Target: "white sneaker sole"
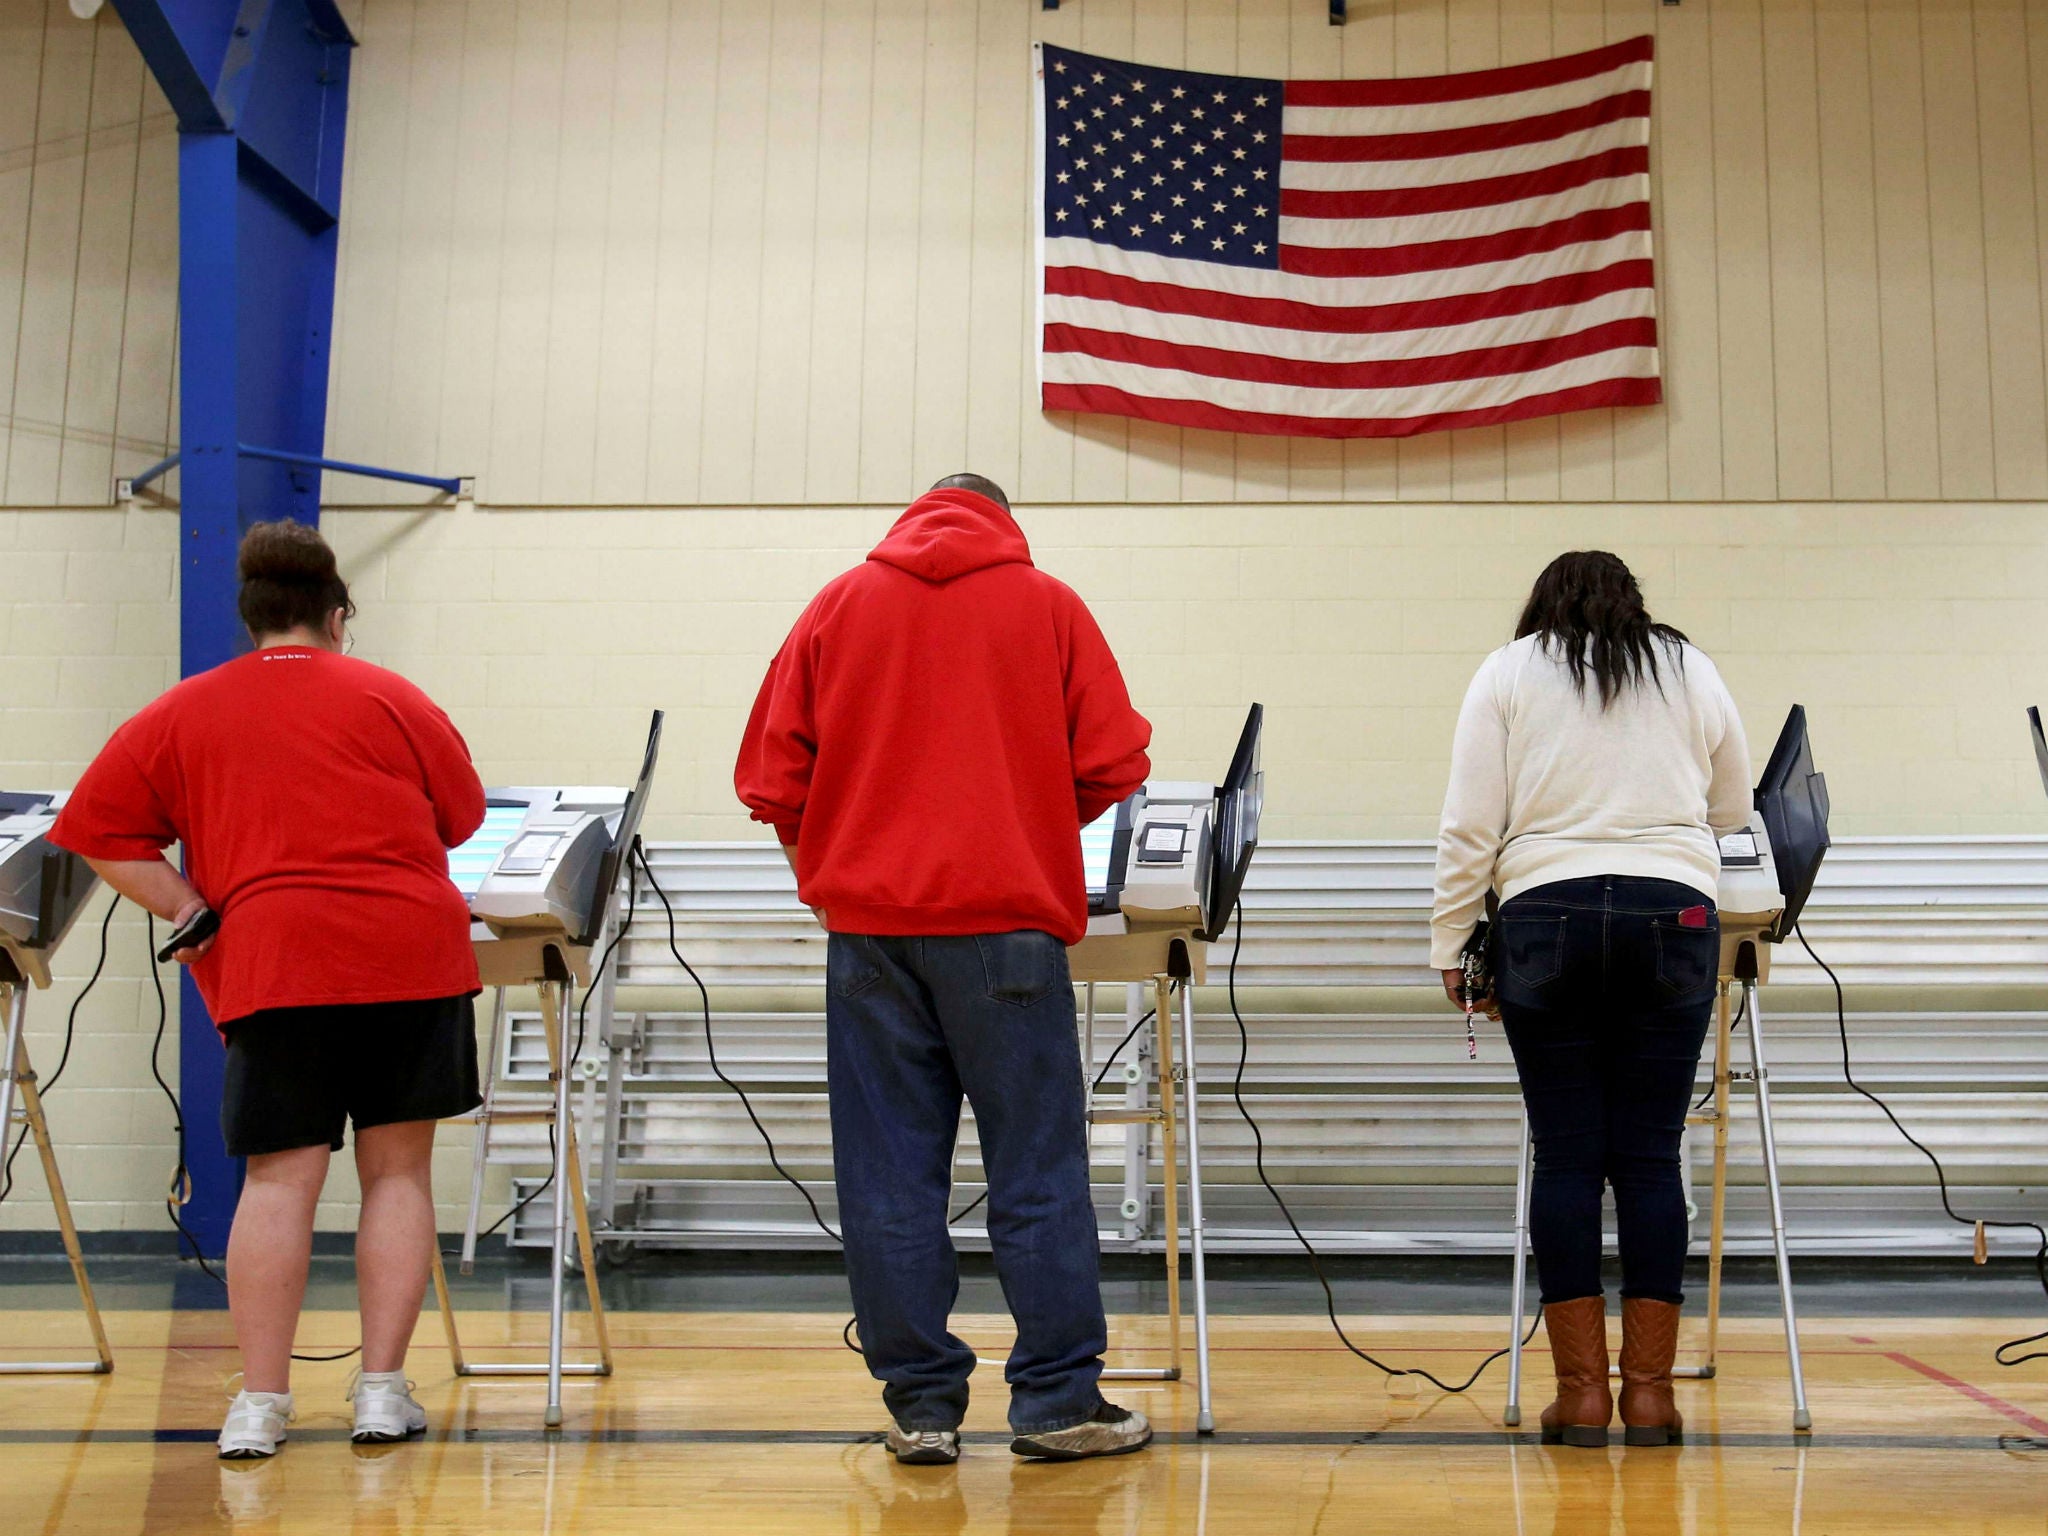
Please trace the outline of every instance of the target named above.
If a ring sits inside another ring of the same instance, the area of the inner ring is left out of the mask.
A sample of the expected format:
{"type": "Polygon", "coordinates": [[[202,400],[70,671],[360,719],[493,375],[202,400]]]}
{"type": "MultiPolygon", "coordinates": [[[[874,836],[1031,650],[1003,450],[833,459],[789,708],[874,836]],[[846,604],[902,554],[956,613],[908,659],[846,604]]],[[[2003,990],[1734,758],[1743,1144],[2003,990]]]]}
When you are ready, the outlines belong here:
{"type": "Polygon", "coordinates": [[[266,1446],[260,1442],[242,1442],[219,1446],[217,1450],[218,1459],[231,1461],[269,1459],[275,1456],[285,1442],[281,1436],[277,1441],[266,1446]]]}
{"type": "Polygon", "coordinates": [[[358,1426],[351,1434],[352,1443],[363,1444],[395,1443],[417,1438],[425,1433],[426,1426],[394,1426],[358,1426]]]}

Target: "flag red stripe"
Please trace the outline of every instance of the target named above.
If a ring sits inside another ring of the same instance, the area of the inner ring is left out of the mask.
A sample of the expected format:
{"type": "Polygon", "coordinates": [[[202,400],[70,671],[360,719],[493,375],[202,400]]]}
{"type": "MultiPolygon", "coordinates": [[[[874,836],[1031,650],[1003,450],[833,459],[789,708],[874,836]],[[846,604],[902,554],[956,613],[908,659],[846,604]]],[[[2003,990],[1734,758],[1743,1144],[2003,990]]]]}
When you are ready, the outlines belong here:
{"type": "Polygon", "coordinates": [[[1042,409],[1112,414],[1199,429],[1257,434],[1333,438],[1410,436],[1446,430],[1491,425],[1599,407],[1659,404],[1662,384],[1655,378],[1630,378],[1605,381],[1532,396],[1502,406],[1411,417],[1329,418],[1228,410],[1204,402],[1140,396],[1107,386],[1047,384],[1042,389],[1042,409]]]}
{"type": "Polygon", "coordinates": [[[1084,267],[1062,266],[1045,270],[1045,293],[1103,300],[1149,310],[1280,329],[1338,334],[1364,334],[1440,328],[1574,304],[1625,288],[1653,286],[1653,264],[1648,258],[1617,262],[1606,268],[1445,298],[1363,306],[1323,306],[1298,301],[1248,297],[1210,289],[1141,281],[1084,267]]]}
{"type": "Polygon", "coordinates": [[[1657,332],[1654,318],[1636,317],[1601,323],[1573,333],[1526,342],[1414,358],[1337,362],[1321,362],[1164,341],[1125,333],[1054,323],[1044,327],[1044,353],[1077,352],[1115,362],[1286,387],[1341,389],[1398,388],[1526,372],[1618,348],[1656,346],[1657,332]]]}
{"type": "Polygon", "coordinates": [[[1469,209],[1525,200],[1588,185],[1596,181],[1649,172],[1649,152],[1646,145],[1618,147],[1596,155],[1534,171],[1470,181],[1390,189],[1337,191],[1284,187],[1279,198],[1282,216],[1313,218],[1391,218],[1469,209]]]}
{"type": "Polygon", "coordinates": [[[1480,98],[1554,86],[1604,73],[1628,63],[1653,59],[1654,38],[1644,35],[1588,52],[1545,61],[1437,77],[1396,80],[1289,80],[1284,85],[1286,105],[1324,107],[1367,107],[1411,105],[1480,98]]]}
{"type": "Polygon", "coordinates": [[[1543,142],[1630,117],[1647,117],[1651,111],[1649,90],[1625,91],[1586,105],[1520,119],[1458,128],[1384,135],[1283,135],[1283,159],[1296,161],[1339,162],[1416,160],[1497,150],[1511,146],[1543,142]]]}
{"type": "Polygon", "coordinates": [[[1650,227],[1650,206],[1646,200],[1611,208],[1590,210],[1550,223],[1475,237],[1378,248],[1337,248],[1283,245],[1280,251],[1282,272],[1323,277],[1391,276],[1505,261],[1650,227]]]}

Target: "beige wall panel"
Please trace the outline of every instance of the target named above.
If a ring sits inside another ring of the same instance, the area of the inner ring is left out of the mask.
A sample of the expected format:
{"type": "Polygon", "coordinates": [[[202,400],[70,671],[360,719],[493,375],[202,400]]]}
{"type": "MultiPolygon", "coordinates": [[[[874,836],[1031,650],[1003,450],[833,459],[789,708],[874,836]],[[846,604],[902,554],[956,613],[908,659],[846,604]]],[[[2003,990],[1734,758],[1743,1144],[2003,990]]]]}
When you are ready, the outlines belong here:
{"type": "Polygon", "coordinates": [[[1883,361],[1881,341],[1871,73],[1865,0],[1819,0],[1814,14],[1828,384],[1830,480],[1835,496],[1878,498],[1885,492],[1883,361]]]}
{"type": "Polygon", "coordinates": [[[2042,312],[2039,285],[2042,268],[2036,189],[2025,10],[2021,0],[1978,0],[1974,10],[1987,298],[1987,336],[1990,356],[1992,448],[1997,496],[2038,498],[2048,494],[2048,401],[2044,401],[2042,312]]]}
{"type": "Polygon", "coordinates": [[[829,0],[824,13],[823,57],[830,62],[820,78],[817,210],[810,334],[806,345],[810,363],[806,409],[805,500],[851,500],[859,494],[861,445],[859,398],[865,321],[866,231],[875,210],[869,195],[871,110],[874,96],[874,0],[829,0]]]}
{"type": "Polygon", "coordinates": [[[1948,498],[1985,497],[1995,493],[1990,356],[1986,302],[1985,232],[1972,8],[1938,0],[1923,0],[1921,13],[1932,267],[1940,490],[1948,498]]]}
{"type": "Polygon", "coordinates": [[[1776,494],[1789,499],[1820,499],[1831,495],[1830,421],[1826,291],[1817,84],[1817,50],[1813,9],[1805,0],[1763,0],[1762,23],[1768,230],[1776,449],[1776,494]]]}
{"type": "Polygon", "coordinates": [[[1712,89],[1712,132],[1720,360],[1723,493],[1730,499],[1769,499],[1778,494],[1771,252],[1761,22],[1759,0],[1718,0],[1709,10],[1712,89]]]}
{"type": "Polygon", "coordinates": [[[1868,0],[1878,243],[1878,262],[1887,495],[1894,498],[1932,498],[1940,494],[1934,347],[1934,318],[1918,0],[1868,0]]]}

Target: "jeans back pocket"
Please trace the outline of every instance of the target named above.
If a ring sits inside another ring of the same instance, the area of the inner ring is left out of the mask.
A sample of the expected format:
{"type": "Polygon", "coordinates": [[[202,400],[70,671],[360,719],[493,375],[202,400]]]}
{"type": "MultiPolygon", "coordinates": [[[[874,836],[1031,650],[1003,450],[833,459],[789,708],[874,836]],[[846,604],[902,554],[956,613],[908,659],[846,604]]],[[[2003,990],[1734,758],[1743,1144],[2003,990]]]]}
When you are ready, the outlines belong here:
{"type": "Polygon", "coordinates": [[[1501,956],[1506,975],[1521,987],[1540,988],[1562,973],[1567,918],[1562,915],[1517,914],[1504,907],[1500,915],[1501,956]]]}
{"type": "Polygon", "coordinates": [[[1708,927],[1692,927],[1661,920],[1653,921],[1652,928],[1657,981],[1666,992],[1675,998],[1690,998],[1712,990],[1717,980],[1720,954],[1718,915],[1710,918],[1708,927]]]}
{"type": "Polygon", "coordinates": [[[827,982],[832,992],[843,999],[855,997],[880,980],[880,968],[874,957],[869,936],[833,933],[828,938],[827,963],[827,982]]]}
{"type": "Polygon", "coordinates": [[[1037,1004],[1063,985],[1069,985],[1065,947],[1052,935],[1033,929],[973,937],[984,968],[987,998],[1024,1009],[1037,1004]]]}

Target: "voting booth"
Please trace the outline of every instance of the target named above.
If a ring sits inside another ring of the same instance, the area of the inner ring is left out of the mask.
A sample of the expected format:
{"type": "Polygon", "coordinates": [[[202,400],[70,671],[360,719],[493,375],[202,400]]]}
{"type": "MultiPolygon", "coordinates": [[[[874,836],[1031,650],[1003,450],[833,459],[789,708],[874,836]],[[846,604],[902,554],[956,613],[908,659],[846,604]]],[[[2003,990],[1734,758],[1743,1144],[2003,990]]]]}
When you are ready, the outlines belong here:
{"type": "Polygon", "coordinates": [[[1161,1148],[1164,1247],[1171,1354],[1166,1368],[1107,1370],[1105,1379],[1179,1380],[1183,1374],[1178,1197],[1182,1173],[1181,1137],[1184,1130],[1199,1433],[1214,1430],[1211,1396],[1198,1073],[1192,986],[1207,979],[1209,946],[1225,937],[1257,844],[1263,797],[1261,758],[1263,707],[1253,704],[1222,783],[1151,781],[1082,832],[1089,903],[1088,931],[1069,954],[1072,979],[1085,986],[1083,1061],[1093,1062],[1097,985],[1123,983],[1134,1034],[1146,1032],[1142,1000],[1149,992],[1149,1048],[1158,1068],[1156,1101],[1141,1071],[1127,1076],[1122,1104],[1100,1103],[1093,1083],[1087,1089],[1089,1124],[1127,1126],[1125,1216],[1136,1218],[1149,1194],[1149,1136],[1156,1127],[1161,1148]]]}
{"type": "MultiPolygon", "coordinates": [[[[1792,1286],[1759,991],[1769,974],[1770,947],[1791,938],[1830,843],[1825,778],[1813,766],[1803,706],[1793,706],[1756,788],[1749,826],[1721,838],[1718,904],[1721,938],[1711,1095],[1687,1116],[1687,1126],[1710,1128],[1713,1140],[1708,1249],[1708,1297],[1704,1351],[1699,1363],[1675,1367],[1674,1377],[1711,1380],[1716,1374],[1726,1210],[1728,1145],[1732,1089],[1737,1082],[1749,1086],[1756,1108],[1786,1344],[1795,1431],[1811,1431],[1792,1286]],[[1736,1065],[1732,1049],[1738,1022],[1747,1040],[1747,1066],[1736,1065]]],[[[1523,1116],[1517,1185],[1509,1383],[1504,1423],[1519,1425],[1532,1147],[1527,1115],[1523,1116]]]]}
{"type": "Polygon", "coordinates": [[[0,1374],[103,1374],[112,1370],[111,1350],[83,1260],[77,1231],[54,1152],[25,1038],[28,991],[51,986],[50,962],[99,882],[83,860],[46,840],[68,795],[61,792],[0,792],[0,1015],[5,1017],[4,1067],[0,1067],[0,1159],[10,1156],[15,1145],[18,1116],[35,1142],[64,1246],[94,1340],[95,1360],[0,1363],[0,1374]]]}
{"type": "Polygon", "coordinates": [[[473,838],[450,854],[450,876],[468,903],[481,980],[494,991],[486,1062],[495,1063],[505,1027],[507,989],[531,987],[538,995],[548,1056],[551,1102],[539,1111],[505,1109],[497,1103],[495,1070],[485,1074],[484,1102],[477,1111],[471,1195],[461,1254],[465,1274],[474,1266],[487,1154],[493,1129],[516,1120],[537,1120],[548,1127],[552,1151],[549,1331],[546,1362],[471,1362],[463,1352],[437,1246],[434,1282],[457,1375],[547,1377],[545,1424],[552,1428],[562,1423],[561,1384],[565,1375],[607,1376],[613,1369],[570,1094],[572,1069],[583,1038],[569,1034],[569,1021],[587,1016],[588,1000],[579,1013],[575,994],[605,980],[594,975],[615,932],[615,892],[632,853],[658,761],[663,714],[655,711],[637,779],[631,789],[585,786],[529,786],[486,790],[486,819],[473,838]],[[572,1226],[595,1334],[596,1360],[565,1361],[565,1288],[572,1226]]]}

